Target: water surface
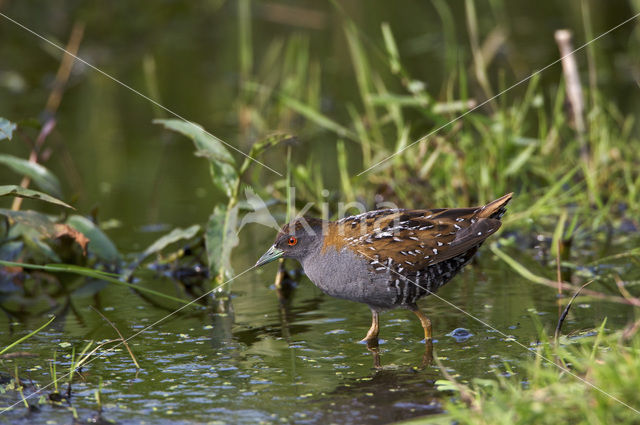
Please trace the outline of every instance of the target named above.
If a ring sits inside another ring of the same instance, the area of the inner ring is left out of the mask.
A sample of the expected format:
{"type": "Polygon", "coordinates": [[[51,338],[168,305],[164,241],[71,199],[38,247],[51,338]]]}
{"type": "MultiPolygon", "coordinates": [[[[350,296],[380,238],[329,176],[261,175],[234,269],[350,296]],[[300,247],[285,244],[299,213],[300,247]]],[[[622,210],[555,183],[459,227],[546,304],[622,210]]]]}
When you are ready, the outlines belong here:
{"type": "MultiPolygon", "coordinates": [[[[451,394],[437,390],[434,382],[444,377],[435,363],[424,365],[425,347],[419,322],[410,311],[395,310],[381,315],[380,369],[374,368],[373,354],[360,341],[371,322],[367,306],[325,296],[303,276],[288,301],[280,302],[272,285],[275,265],[241,276],[231,284],[231,298],[224,313],[216,313],[217,307],[200,307],[185,310],[133,338],[129,343],[143,369],[137,371],[126,351],[121,347],[91,361],[74,381],[72,402],[82,418],[96,415],[95,389],[102,380],[103,417],[123,423],[225,423],[380,424],[441,411],[440,401],[451,394]]],[[[510,373],[523,380],[518,362],[534,354],[515,343],[514,339],[528,347],[536,346],[539,324],[551,331],[557,322],[558,306],[555,291],[523,280],[492,255],[485,246],[478,260],[437,294],[469,315],[432,296],[420,302],[433,321],[434,351],[450,375],[463,382],[510,373]],[[496,329],[489,328],[468,315],[473,316],[496,329]]],[[[155,306],[125,289],[109,286],[95,297],[72,296],[54,324],[20,347],[39,356],[5,361],[7,371],[18,363],[21,377],[44,387],[51,380],[47,364],[57,350],[59,377],[63,372],[74,344],[78,352],[87,340],[100,341],[116,337],[113,330],[89,306],[98,306],[125,335],[131,335],[165,316],[169,311],[155,306]]],[[[607,316],[608,326],[617,327],[627,322],[632,311],[621,306],[578,299],[564,327],[567,334],[591,329],[607,316]]],[[[15,423],[68,423],[71,414],[65,409],[41,405],[41,411],[27,414],[21,408],[3,415],[15,423]]],[[[28,331],[42,322],[42,316],[30,317],[21,322],[4,319],[0,324],[3,345],[28,331]]],[[[264,243],[240,247],[237,263],[249,265],[270,242],[265,238],[264,243]]],[[[171,289],[175,283],[149,270],[142,284],[171,289]]],[[[15,391],[1,395],[2,405],[18,401],[15,391]]]]}

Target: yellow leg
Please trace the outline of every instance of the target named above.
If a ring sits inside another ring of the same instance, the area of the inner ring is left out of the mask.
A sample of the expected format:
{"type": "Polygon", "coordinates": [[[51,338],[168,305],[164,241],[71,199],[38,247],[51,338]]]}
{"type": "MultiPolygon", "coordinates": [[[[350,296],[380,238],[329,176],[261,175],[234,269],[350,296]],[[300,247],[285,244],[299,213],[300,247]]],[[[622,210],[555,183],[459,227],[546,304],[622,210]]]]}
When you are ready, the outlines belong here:
{"type": "Polygon", "coordinates": [[[412,309],[413,313],[418,317],[424,330],[425,340],[426,341],[427,341],[431,340],[432,336],[432,327],[430,319],[422,312],[417,307],[414,309],[412,309]]]}
{"type": "Polygon", "coordinates": [[[370,342],[375,341],[377,342],[379,331],[379,327],[378,312],[374,310],[370,310],[372,311],[372,323],[370,328],[367,334],[363,340],[361,341],[364,342],[370,342]]]}

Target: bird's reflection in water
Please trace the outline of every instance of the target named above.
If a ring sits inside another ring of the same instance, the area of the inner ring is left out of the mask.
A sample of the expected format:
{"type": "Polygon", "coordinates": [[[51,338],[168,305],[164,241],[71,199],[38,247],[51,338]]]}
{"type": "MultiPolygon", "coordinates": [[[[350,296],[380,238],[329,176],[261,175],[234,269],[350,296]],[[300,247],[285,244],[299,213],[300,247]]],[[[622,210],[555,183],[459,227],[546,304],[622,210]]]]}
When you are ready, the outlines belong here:
{"type": "MultiPolygon", "coordinates": [[[[373,368],[378,369],[382,369],[383,367],[381,363],[380,353],[378,339],[370,341],[367,341],[367,349],[372,353],[373,363],[373,368]]],[[[418,367],[419,369],[423,369],[429,366],[433,361],[433,344],[431,339],[425,341],[425,349],[419,366],[418,367]]]]}
{"type": "Polygon", "coordinates": [[[374,369],[370,375],[345,380],[342,384],[321,398],[313,401],[317,408],[309,409],[310,416],[307,424],[339,423],[345,425],[365,424],[370,425],[393,423],[421,416],[441,413],[442,409],[439,400],[440,395],[434,383],[439,377],[438,371],[426,367],[432,362],[432,342],[428,341],[421,359],[417,356],[416,360],[419,367],[405,366],[381,366],[379,348],[374,344],[369,344],[368,348],[373,355],[374,369]]]}

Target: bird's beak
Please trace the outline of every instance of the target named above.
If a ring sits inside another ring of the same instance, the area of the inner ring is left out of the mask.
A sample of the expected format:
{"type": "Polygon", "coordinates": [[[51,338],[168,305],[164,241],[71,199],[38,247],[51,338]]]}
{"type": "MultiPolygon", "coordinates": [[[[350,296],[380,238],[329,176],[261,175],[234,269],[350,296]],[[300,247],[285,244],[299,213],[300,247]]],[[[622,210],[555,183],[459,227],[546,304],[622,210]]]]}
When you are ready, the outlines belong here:
{"type": "Polygon", "coordinates": [[[274,244],[264,255],[262,255],[255,265],[255,267],[258,267],[278,259],[282,257],[285,251],[277,248],[274,244]]]}

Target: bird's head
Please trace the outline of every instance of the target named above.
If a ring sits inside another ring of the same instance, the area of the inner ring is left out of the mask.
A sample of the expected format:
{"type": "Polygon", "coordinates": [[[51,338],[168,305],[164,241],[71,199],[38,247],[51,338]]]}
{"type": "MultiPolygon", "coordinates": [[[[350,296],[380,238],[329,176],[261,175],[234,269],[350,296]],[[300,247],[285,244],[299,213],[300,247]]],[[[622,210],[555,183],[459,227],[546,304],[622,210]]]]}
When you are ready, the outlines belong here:
{"type": "Polygon", "coordinates": [[[315,251],[322,242],[323,236],[323,220],[306,217],[301,217],[283,226],[278,234],[274,243],[271,247],[256,263],[256,267],[260,266],[281,258],[292,258],[301,262],[306,256],[315,251]]]}

